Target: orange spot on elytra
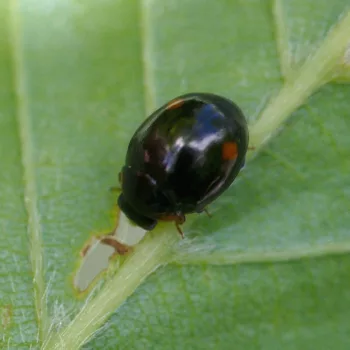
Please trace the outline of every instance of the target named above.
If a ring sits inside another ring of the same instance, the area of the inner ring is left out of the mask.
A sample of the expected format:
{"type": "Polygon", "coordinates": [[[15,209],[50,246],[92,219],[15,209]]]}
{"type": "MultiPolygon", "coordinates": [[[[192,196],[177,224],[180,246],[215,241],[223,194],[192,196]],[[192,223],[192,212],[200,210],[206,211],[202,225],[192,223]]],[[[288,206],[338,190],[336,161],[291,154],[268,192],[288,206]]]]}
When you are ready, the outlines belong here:
{"type": "Polygon", "coordinates": [[[232,160],[237,158],[238,154],[238,152],[237,143],[231,142],[227,142],[223,144],[222,151],[222,159],[225,160],[232,160]]]}
{"type": "Polygon", "coordinates": [[[180,99],[178,99],[173,101],[168,104],[166,109],[169,110],[175,109],[180,107],[184,104],[184,100],[180,99]]]}

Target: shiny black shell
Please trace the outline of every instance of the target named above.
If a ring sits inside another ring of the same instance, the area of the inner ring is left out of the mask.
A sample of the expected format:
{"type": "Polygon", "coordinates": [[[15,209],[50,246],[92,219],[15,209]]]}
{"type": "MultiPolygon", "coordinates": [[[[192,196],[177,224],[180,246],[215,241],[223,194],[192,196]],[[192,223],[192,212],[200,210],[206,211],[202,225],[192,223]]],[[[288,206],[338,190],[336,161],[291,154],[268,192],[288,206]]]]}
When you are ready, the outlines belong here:
{"type": "Polygon", "coordinates": [[[209,93],[192,93],[177,97],[157,110],[141,124],[133,136],[128,147],[125,164],[120,174],[122,189],[118,202],[121,209],[130,220],[146,230],[152,230],[159,220],[173,220],[178,224],[184,222],[186,213],[200,212],[230,186],[243,166],[248,146],[248,134],[247,123],[241,110],[231,101],[223,97],[209,93]]]}

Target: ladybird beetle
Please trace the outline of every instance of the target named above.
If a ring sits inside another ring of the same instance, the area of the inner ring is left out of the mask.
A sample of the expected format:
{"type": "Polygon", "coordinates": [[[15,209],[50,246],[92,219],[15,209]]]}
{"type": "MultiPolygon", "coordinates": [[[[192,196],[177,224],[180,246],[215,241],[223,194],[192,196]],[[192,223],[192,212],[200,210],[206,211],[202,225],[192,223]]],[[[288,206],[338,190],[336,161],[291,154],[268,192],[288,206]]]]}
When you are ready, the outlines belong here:
{"type": "Polygon", "coordinates": [[[185,214],[204,211],[207,205],[214,200],[231,185],[245,162],[245,158],[248,147],[248,130],[245,118],[238,106],[226,98],[210,93],[191,93],[177,97],[161,107],[148,117],[136,131],[131,140],[128,147],[125,164],[119,175],[122,191],[118,199],[118,205],[128,218],[142,228],[148,231],[153,229],[156,225],[158,220],[174,221],[179,232],[183,235],[179,225],[185,222],[185,214]]]}

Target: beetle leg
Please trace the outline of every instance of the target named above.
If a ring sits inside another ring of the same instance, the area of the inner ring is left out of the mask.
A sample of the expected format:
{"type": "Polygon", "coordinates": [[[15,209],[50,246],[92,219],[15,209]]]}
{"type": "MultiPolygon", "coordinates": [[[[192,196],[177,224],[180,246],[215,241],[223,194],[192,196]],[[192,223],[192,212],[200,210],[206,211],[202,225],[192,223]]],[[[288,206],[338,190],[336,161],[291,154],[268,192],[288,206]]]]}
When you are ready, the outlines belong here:
{"type": "Polygon", "coordinates": [[[184,238],[184,234],[180,226],[181,225],[185,222],[186,219],[184,214],[180,212],[175,213],[177,214],[175,221],[175,225],[178,231],[182,238],[182,239],[184,238]]]}
{"type": "Polygon", "coordinates": [[[205,212],[207,216],[211,218],[213,216],[209,211],[207,208],[208,207],[200,208],[197,207],[196,209],[196,213],[200,214],[201,213],[205,212]]]}
{"type": "Polygon", "coordinates": [[[175,220],[175,225],[182,239],[184,239],[184,234],[181,228],[179,223],[176,221],[175,220]]]}
{"type": "Polygon", "coordinates": [[[175,194],[174,191],[170,190],[163,190],[163,193],[169,201],[176,211],[176,215],[174,217],[175,225],[178,231],[182,238],[184,238],[184,234],[180,226],[181,225],[185,222],[186,219],[184,214],[179,210],[177,209],[180,207],[180,203],[178,202],[175,194]]]}

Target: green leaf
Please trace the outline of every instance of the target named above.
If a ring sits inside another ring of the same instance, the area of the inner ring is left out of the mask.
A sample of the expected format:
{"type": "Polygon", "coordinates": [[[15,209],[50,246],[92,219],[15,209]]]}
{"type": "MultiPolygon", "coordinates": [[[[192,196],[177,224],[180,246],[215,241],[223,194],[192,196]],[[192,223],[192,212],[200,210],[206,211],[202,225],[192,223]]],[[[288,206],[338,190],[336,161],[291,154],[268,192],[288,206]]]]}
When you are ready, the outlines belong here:
{"type": "Polygon", "coordinates": [[[0,3],[0,152],[2,163],[0,175],[0,233],[0,348],[19,348],[76,349],[92,337],[84,349],[175,349],[232,349],[312,349],[349,349],[349,232],[350,216],[348,208],[349,186],[349,86],[329,81],[348,82],[347,48],[350,38],[350,17],[347,0],[293,1],[224,0],[214,1],[94,1],[6,0],[0,3]],[[213,218],[191,215],[184,227],[186,238],[181,243],[172,224],[162,225],[140,243],[113,276],[101,279],[89,296],[78,296],[71,283],[80,260],[79,253],[89,238],[97,233],[112,231],[115,196],[107,190],[116,183],[130,137],[141,120],[156,107],[171,98],[188,91],[211,91],[231,98],[240,105],[249,119],[252,145],[255,150],[242,174],[232,187],[210,207],[213,218]]]}

